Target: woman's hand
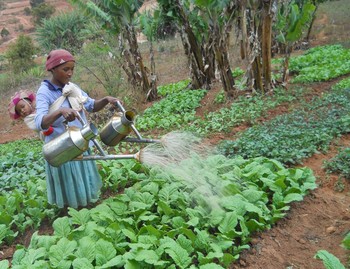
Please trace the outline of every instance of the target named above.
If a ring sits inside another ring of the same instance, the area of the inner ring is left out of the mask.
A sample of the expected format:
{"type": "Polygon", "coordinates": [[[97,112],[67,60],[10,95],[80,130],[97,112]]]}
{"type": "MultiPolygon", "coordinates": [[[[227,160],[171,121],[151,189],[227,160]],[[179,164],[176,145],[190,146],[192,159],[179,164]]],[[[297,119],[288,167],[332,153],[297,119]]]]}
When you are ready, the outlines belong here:
{"type": "Polygon", "coordinates": [[[109,96],[106,97],[108,102],[109,103],[113,105],[116,105],[117,101],[118,102],[122,103],[123,102],[119,99],[115,97],[109,96]]]}
{"type": "Polygon", "coordinates": [[[71,108],[61,108],[59,109],[54,111],[44,116],[42,122],[41,126],[44,130],[49,128],[56,120],[62,116],[66,121],[70,122],[75,120],[75,118],[79,117],[78,112],[71,108]]]}
{"type": "Polygon", "coordinates": [[[118,101],[121,103],[122,103],[121,100],[115,97],[109,96],[107,96],[103,98],[98,100],[95,100],[93,112],[97,112],[104,108],[107,104],[111,104],[115,106],[118,101]]]}
{"type": "Polygon", "coordinates": [[[64,118],[66,120],[69,122],[74,121],[78,116],[79,118],[78,112],[75,110],[71,108],[61,108],[60,111],[61,114],[64,118]]]}

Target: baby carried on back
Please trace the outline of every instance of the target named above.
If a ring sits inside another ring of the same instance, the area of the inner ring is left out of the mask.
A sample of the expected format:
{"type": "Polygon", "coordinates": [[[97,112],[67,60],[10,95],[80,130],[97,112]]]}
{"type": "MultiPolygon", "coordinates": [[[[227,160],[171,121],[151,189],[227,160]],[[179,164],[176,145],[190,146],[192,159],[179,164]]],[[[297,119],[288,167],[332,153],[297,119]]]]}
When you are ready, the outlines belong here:
{"type": "MultiPolygon", "coordinates": [[[[35,121],[35,101],[36,97],[34,93],[28,90],[23,90],[15,93],[8,106],[8,110],[11,118],[15,120],[22,118],[28,128],[37,132],[42,140],[44,136],[50,135],[53,131],[51,126],[46,130],[41,132],[36,128],[35,121]]],[[[62,96],[57,99],[49,108],[49,113],[56,110],[60,108],[62,104],[67,97],[72,108],[77,111],[81,111],[84,107],[83,105],[86,101],[87,97],[82,95],[81,90],[75,83],[69,82],[62,90],[62,96]]]]}

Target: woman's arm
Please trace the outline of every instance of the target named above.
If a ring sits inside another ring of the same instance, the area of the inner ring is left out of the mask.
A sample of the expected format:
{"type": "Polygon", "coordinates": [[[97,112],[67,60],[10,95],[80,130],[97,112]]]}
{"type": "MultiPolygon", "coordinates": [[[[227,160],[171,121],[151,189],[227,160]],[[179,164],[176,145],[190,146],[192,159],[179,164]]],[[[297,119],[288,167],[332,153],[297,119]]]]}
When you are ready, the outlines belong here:
{"type": "Polygon", "coordinates": [[[118,102],[116,101],[120,101],[119,99],[114,97],[108,96],[107,96],[103,98],[98,100],[95,100],[93,111],[93,112],[97,112],[104,108],[106,105],[110,103],[110,104],[114,105],[118,102]]]}
{"type": "Polygon", "coordinates": [[[75,120],[76,117],[78,117],[78,112],[71,108],[61,107],[61,108],[50,113],[46,115],[42,118],[42,122],[41,125],[42,129],[46,129],[50,127],[59,117],[63,116],[66,120],[70,122],[75,120]]]}

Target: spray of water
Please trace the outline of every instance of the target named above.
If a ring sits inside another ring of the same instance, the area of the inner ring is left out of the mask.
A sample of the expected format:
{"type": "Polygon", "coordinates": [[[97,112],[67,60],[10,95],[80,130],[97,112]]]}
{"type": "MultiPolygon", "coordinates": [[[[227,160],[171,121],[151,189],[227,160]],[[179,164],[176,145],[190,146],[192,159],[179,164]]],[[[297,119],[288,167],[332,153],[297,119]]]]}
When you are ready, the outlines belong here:
{"type": "Polygon", "coordinates": [[[174,180],[184,183],[188,192],[198,198],[213,210],[220,208],[219,201],[222,196],[221,185],[222,180],[215,172],[207,170],[204,164],[204,160],[215,153],[212,147],[204,145],[200,138],[188,132],[172,132],[161,138],[161,143],[149,145],[140,151],[140,161],[146,165],[160,168],[173,176],[174,180]],[[215,186],[211,183],[215,181],[215,186]]]}
{"type": "Polygon", "coordinates": [[[147,165],[154,166],[159,166],[164,167],[173,164],[177,164],[186,159],[190,158],[194,154],[204,155],[209,153],[211,149],[203,144],[200,138],[188,132],[172,132],[167,134],[161,138],[161,143],[157,143],[151,144],[141,150],[139,158],[141,162],[147,165]]]}

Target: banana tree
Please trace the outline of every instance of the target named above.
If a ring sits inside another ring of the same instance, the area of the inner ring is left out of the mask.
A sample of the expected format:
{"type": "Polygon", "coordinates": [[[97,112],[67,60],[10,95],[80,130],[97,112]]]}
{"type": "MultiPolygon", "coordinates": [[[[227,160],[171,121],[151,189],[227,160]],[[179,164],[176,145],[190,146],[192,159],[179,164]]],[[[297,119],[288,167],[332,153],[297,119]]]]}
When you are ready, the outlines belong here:
{"type": "Polygon", "coordinates": [[[235,1],[223,0],[224,1],[206,0],[158,0],[160,7],[164,12],[168,16],[173,18],[177,25],[181,36],[185,53],[187,55],[191,73],[191,88],[203,88],[210,89],[210,84],[215,78],[215,69],[218,69],[224,90],[227,92],[228,96],[233,96],[234,88],[234,81],[229,63],[228,48],[228,40],[230,29],[231,31],[235,7],[235,1]]]}
{"type": "MultiPolygon", "coordinates": [[[[155,73],[155,64],[154,57],[153,42],[158,39],[157,38],[157,31],[159,27],[160,23],[160,12],[159,10],[155,10],[152,15],[148,12],[146,11],[145,13],[141,14],[139,18],[140,22],[140,26],[143,33],[147,38],[149,42],[150,46],[150,54],[151,76],[151,91],[155,94],[153,95],[157,94],[157,86],[156,82],[157,78],[155,73]]],[[[152,96],[155,98],[158,96],[152,96]]]]}
{"type": "Polygon", "coordinates": [[[276,39],[278,43],[278,47],[283,47],[283,53],[285,54],[283,62],[283,66],[282,83],[287,84],[289,62],[290,56],[293,50],[294,44],[302,38],[303,30],[307,29],[312,21],[312,17],[314,13],[315,9],[315,5],[312,4],[312,1],[307,0],[305,1],[299,1],[298,5],[295,1],[286,1],[281,4],[278,9],[277,23],[275,25],[276,39]]]}
{"type": "Polygon", "coordinates": [[[120,49],[123,60],[122,67],[127,75],[130,82],[136,87],[140,87],[146,96],[146,99],[150,101],[155,99],[157,96],[156,87],[152,88],[149,78],[150,75],[148,69],[144,64],[142,56],[139,49],[136,34],[135,26],[137,22],[137,17],[136,15],[143,1],[133,0],[126,1],[122,0],[103,0],[99,1],[89,0],[72,0],[73,3],[78,5],[81,8],[89,15],[93,16],[102,23],[103,27],[112,34],[117,35],[119,39],[120,49]]]}
{"type": "Polygon", "coordinates": [[[229,98],[235,96],[235,91],[234,87],[235,83],[233,78],[229,60],[228,42],[230,33],[232,28],[233,20],[238,13],[236,12],[237,8],[236,1],[226,0],[219,1],[211,0],[194,0],[194,4],[200,9],[203,18],[209,29],[208,33],[207,44],[210,49],[212,47],[215,57],[215,63],[211,63],[214,70],[216,64],[224,90],[229,98]]]}
{"type": "Polygon", "coordinates": [[[275,10],[274,8],[276,0],[243,0],[241,1],[237,1],[237,9],[240,15],[236,20],[236,26],[241,36],[241,56],[245,61],[247,68],[245,79],[246,79],[246,84],[251,91],[265,92],[271,89],[271,44],[272,26],[275,10]]]}

